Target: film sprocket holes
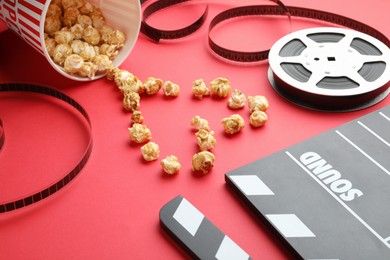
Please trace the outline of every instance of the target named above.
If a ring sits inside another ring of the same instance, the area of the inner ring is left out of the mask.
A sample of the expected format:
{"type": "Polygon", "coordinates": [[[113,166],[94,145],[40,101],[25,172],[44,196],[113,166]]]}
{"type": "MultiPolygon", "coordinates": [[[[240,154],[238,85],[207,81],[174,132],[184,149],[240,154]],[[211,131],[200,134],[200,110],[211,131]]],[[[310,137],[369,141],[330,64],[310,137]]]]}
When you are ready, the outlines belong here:
{"type": "Polygon", "coordinates": [[[278,40],[272,47],[268,56],[269,64],[269,80],[274,89],[282,96],[296,104],[311,108],[322,110],[342,111],[362,109],[375,104],[384,99],[389,93],[388,83],[390,79],[390,49],[380,41],[366,34],[353,30],[329,27],[322,27],[302,30],[287,35],[278,40]]]}
{"type": "Polygon", "coordinates": [[[5,135],[2,121],[0,118],[0,153],[2,149],[4,144],[5,139],[5,135]]]}
{"type": "MultiPolygon", "coordinates": [[[[41,94],[56,99],[60,102],[70,105],[72,109],[76,109],[76,112],[80,113],[81,119],[86,121],[89,133],[87,144],[83,151],[83,155],[75,166],[72,166],[69,171],[65,172],[57,178],[51,183],[43,186],[36,191],[27,195],[21,195],[18,197],[13,197],[6,201],[0,200],[0,215],[9,212],[32,205],[56,193],[70,183],[81,171],[89,159],[92,149],[92,143],[91,124],[89,116],[83,107],[72,98],[56,90],[36,85],[28,84],[0,84],[0,94],[4,92],[20,92],[41,94]]],[[[6,141],[5,139],[6,133],[5,127],[3,127],[2,121],[0,118],[0,154],[2,149],[6,149],[5,145],[6,141]]]]}

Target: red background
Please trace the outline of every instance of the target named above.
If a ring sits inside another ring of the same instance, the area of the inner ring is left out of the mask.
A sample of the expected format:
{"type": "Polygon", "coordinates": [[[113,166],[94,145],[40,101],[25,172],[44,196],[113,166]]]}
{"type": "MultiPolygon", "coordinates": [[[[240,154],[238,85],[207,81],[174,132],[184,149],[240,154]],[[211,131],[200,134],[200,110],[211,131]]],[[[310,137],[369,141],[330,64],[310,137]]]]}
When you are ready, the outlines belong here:
{"type": "MultiPolygon", "coordinates": [[[[66,188],[48,199],[33,206],[0,216],[0,259],[190,259],[159,226],[159,210],[168,201],[180,194],[187,198],[207,217],[255,259],[291,259],[292,257],[280,243],[225,184],[224,174],[229,171],[389,104],[389,98],[374,106],[360,111],[341,113],[318,112],[302,108],[285,101],[271,88],[267,78],[268,65],[266,61],[253,65],[232,64],[216,58],[207,47],[207,25],[217,13],[240,4],[270,4],[270,1],[209,1],[209,14],[205,25],[198,31],[186,38],[157,44],[140,35],[135,47],[121,68],[128,70],[143,80],[149,76],[173,81],[182,87],[178,98],[165,98],[161,92],[157,96],[141,97],[141,110],[145,118],[144,122],[152,131],[154,141],[160,145],[160,159],[171,154],[178,155],[183,169],[175,176],[165,176],[158,161],[147,163],[141,158],[140,145],[131,144],[128,137],[130,114],[122,109],[121,95],[113,82],[103,79],[85,83],[68,80],[54,71],[43,57],[0,23],[0,83],[33,83],[58,89],[78,101],[91,116],[93,143],[92,155],[80,175],[66,188]],[[238,111],[231,111],[226,106],[226,101],[208,97],[201,100],[193,99],[191,92],[192,81],[202,77],[207,83],[217,77],[227,77],[234,87],[249,95],[265,95],[270,103],[268,123],[262,128],[254,129],[248,125],[249,112],[247,107],[238,111]],[[207,118],[218,142],[214,150],[216,161],[213,171],[202,177],[194,176],[191,171],[191,156],[198,151],[190,121],[195,114],[207,118]],[[219,121],[224,117],[237,112],[247,120],[244,131],[232,137],[226,136],[219,121]]],[[[28,194],[58,178],[79,160],[88,140],[88,130],[83,121],[71,108],[44,97],[35,95],[1,93],[0,98],[0,116],[4,123],[6,142],[0,154],[0,202],[28,194]]],[[[215,32],[215,38],[226,47],[255,50],[268,48],[279,38],[288,33],[290,28],[286,17],[274,18],[242,18],[226,23],[215,32]]],[[[326,0],[308,1],[288,0],[285,5],[308,7],[340,14],[370,25],[389,37],[388,12],[390,5],[387,1],[326,0]]],[[[191,20],[203,10],[200,5],[186,5],[168,10],[152,18],[152,22],[168,28],[191,20]]],[[[293,19],[292,30],[327,25],[323,23],[305,19],[293,19]]]]}

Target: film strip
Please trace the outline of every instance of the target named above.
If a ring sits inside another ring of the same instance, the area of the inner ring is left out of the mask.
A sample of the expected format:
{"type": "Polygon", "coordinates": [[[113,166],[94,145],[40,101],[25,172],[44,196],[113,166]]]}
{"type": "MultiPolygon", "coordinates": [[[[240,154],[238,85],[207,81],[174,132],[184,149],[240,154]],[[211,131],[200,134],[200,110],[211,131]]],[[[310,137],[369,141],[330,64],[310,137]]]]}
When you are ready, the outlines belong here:
{"type": "Polygon", "coordinates": [[[195,207],[186,199],[179,195],[164,205],[160,211],[160,223],[164,230],[176,240],[194,259],[224,259],[247,260],[253,259],[249,255],[232,240],[220,230],[210,221],[195,207]]]}
{"type": "Polygon", "coordinates": [[[4,144],[5,138],[5,136],[3,126],[2,120],[0,118],[0,152],[4,144]]]}
{"type": "MultiPolygon", "coordinates": [[[[30,195],[0,204],[0,214],[10,212],[34,204],[56,193],[72,181],[82,170],[89,158],[92,150],[92,136],[90,133],[88,144],[82,157],[75,167],[54,183],[30,195]]],[[[91,133],[91,124],[89,116],[85,110],[80,104],[70,97],[56,90],[49,88],[36,85],[26,84],[0,84],[0,93],[5,92],[30,92],[49,96],[60,100],[70,105],[74,108],[81,114],[88,124],[91,133]]],[[[6,130],[1,120],[0,121],[0,150],[5,147],[5,134],[6,130]]]]}
{"type": "MultiPolygon", "coordinates": [[[[208,13],[208,6],[206,2],[204,2],[205,8],[202,14],[196,21],[189,25],[179,29],[175,30],[162,30],[152,26],[147,22],[148,17],[157,12],[165,8],[166,8],[183,3],[190,2],[192,0],[160,0],[150,4],[144,8],[142,18],[141,27],[140,31],[145,35],[154,41],[158,42],[162,39],[176,39],[184,37],[189,35],[193,33],[199,29],[203,25],[208,13]]],[[[144,5],[148,0],[141,0],[141,5],[144,5]]]]}

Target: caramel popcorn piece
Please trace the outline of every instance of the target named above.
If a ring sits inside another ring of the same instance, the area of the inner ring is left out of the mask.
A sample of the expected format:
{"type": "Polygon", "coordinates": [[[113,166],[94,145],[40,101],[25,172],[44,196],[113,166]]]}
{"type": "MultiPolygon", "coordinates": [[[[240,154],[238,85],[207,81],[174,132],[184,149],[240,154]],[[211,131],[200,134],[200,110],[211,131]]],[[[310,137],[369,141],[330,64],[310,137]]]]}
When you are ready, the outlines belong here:
{"type": "Polygon", "coordinates": [[[244,119],[238,114],[234,114],[230,116],[222,119],[221,122],[222,123],[226,133],[230,134],[234,134],[241,131],[244,127],[245,123],[244,119]]]}
{"type": "Polygon", "coordinates": [[[144,125],[136,123],[130,128],[129,129],[129,135],[130,139],[136,143],[144,143],[149,141],[152,137],[152,135],[150,129],[145,125],[144,125]]]}
{"type": "Polygon", "coordinates": [[[107,43],[113,45],[117,45],[119,47],[123,47],[125,40],[125,34],[122,32],[118,30],[113,30],[110,34],[107,40],[107,43]]]}
{"type": "Polygon", "coordinates": [[[103,42],[108,44],[110,38],[112,33],[115,31],[110,27],[106,25],[103,25],[102,27],[98,29],[101,36],[101,38],[103,42]]]}
{"type": "Polygon", "coordinates": [[[170,174],[172,174],[171,175],[176,173],[181,169],[181,165],[177,157],[173,155],[170,155],[161,160],[161,162],[160,163],[165,173],[170,174]]]}
{"type": "Polygon", "coordinates": [[[192,85],[192,92],[195,97],[199,99],[201,99],[205,96],[206,96],[210,95],[210,91],[207,87],[203,79],[198,79],[194,81],[192,85]]]}
{"type": "Polygon", "coordinates": [[[50,16],[58,17],[58,18],[62,16],[62,11],[61,7],[56,4],[52,3],[50,3],[48,7],[46,15],[47,17],[50,16]]]}
{"type": "Polygon", "coordinates": [[[108,56],[110,60],[112,60],[116,57],[118,53],[117,46],[113,45],[110,45],[105,43],[101,45],[99,49],[99,53],[104,55],[108,56]]]}
{"type": "Polygon", "coordinates": [[[148,95],[153,95],[157,93],[162,88],[163,82],[162,80],[154,77],[148,77],[144,82],[143,86],[145,90],[148,95]]]}
{"type": "Polygon", "coordinates": [[[95,48],[86,42],[83,42],[83,46],[79,54],[85,61],[92,61],[96,54],[95,48]]]}
{"type": "Polygon", "coordinates": [[[97,70],[98,73],[105,73],[109,67],[111,67],[112,62],[107,55],[103,55],[99,54],[93,57],[92,62],[96,65],[98,69],[97,70]]]}
{"type": "Polygon", "coordinates": [[[244,93],[237,89],[235,89],[230,97],[228,101],[228,107],[231,109],[239,109],[244,107],[245,106],[246,98],[244,93]]]}
{"type": "Polygon", "coordinates": [[[141,81],[135,76],[131,73],[125,70],[116,70],[114,75],[114,80],[116,84],[122,93],[135,92],[141,95],[144,91],[144,87],[142,81],[141,81]]]}
{"type": "Polygon", "coordinates": [[[78,73],[81,77],[88,77],[92,79],[94,78],[96,73],[98,69],[96,65],[91,62],[84,62],[84,64],[78,73]]]}
{"type": "Polygon", "coordinates": [[[132,91],[124,93],[123,104],[125,110],[131,111],[135,111],[139,109],[140,105],[140,96],[138,93],[132,91]]]}
{"type": "Polygon", "coordinates": [[[77,19],[80,14],[79,10],[75,7],[69,7],[65,9],[64,8],[63,19],[63,25],[69,28],[76,24],[77,20],[77,19]]]}
{"type": "Polygon", "coordinates": [[[202,118],[198,115],[197,115],[191,119],[191,125],[195,127],[196,129],[201,130],[199,129],[204,129],[208,131],[210,130],[208,121],[207,120],[202,118]]]}
{"type": "Polygon", "coordinates": [[[136,110],[138,111],[133,111],[131,118],[131,123],[134,124],[136,123],[141,124],[143,122],[144,118],[142,115],[141,111],[140,111],[136,110]]]}
{"type": "Polygon", "coordinates": [[[57,44],[55,48],[53,54],[53,61],[58,64],[61,65],[63,65],[65,61],[66,57],[72,54],[72,48],[67,44],[57,44]]]}
{"type": "Polygon", "coordinates": [[[180,87],[179,85],[174,83],[170,81],[165,81],[162,87],[165,96],[169,96],[176,97],[179,95],[180,91],[180,87]]]}
{"type": "Polygon", "coordinates": [[[86,42],[93,46],[95,46],[99,44],[100,40],[100,35],[99,31],[95,28],[91,26],[89,26],[84,30],[83,37],[83,38],[85,41],[86,42]]]}
{"type": "Polygon", "coordinates": [[[156,143],[152,142],[148,142],[148,143],[142,146],[141,149],[142,154],[143,158],[147,161],[153,161],[158,159],[159,157],[159,151],[160,153],[159,147],[156,143]]]}
{"type": "Polygon", "coordinates": [[[81,25],[83,28],[87,28],[88,26],[92,26],[92,20],[88,15],[84,15],[80,14],[77,19],[77,24],[81,25]]]}
{"type": "MultiPolygon", "coordinates": [[[[92,23],[95,28],[99,29],[103,27],[105,23],[104,17],[101,15],[97,14],[93,14],[89,17],[91,17],[92,23]]],[[[118,46],[123,47],[123,43],[122,45],[118,45],[118,46]]],[[[123,40],[124,43],[124,38],[123,40]]],[[[124,37],[124,33],[123,36],[124,37]]]]}
{"type": "Polygon", "coordinates": [[[269,103],[266,97],[265,96],[257,95],[255,96],[248,96],[248,105],[250,112],[251,113],[255,111],[266,111],[268,108],[269,107],[269,103]]]}
{"type": "Polygon", "coordinates": [[[202,151],[192,156],[192,163],[191,167],[193,172],[202,172],[203,174],[207,174],[213,168],[215,160],[215,155],[208,151],[202,151]]]}
{"type": "Polygon", "coordinates": [[[44,32],[50,35],[55,35],[53,34],[61,29],[61,21],[59,17],[53,16],[47,16],[44,23],[44,32]]]}
{"type": "Polygon", "coordinates": [[[81,56],[80,56],[76,54],[72,54],[68,56],[67,56],[64,63],[64,68],[67,73],[73,74],[77,74],[81,70],[84,65],[84,61],[81,56]]]}
{"type": "Polygon", "coordinates": [[[107,69],[106,76],[108,80],[114,80],[116,76],[116,72],[117,74],[120,70],[120,69],[114,66],[111,66],[107,69]]]}
{"type": "Polygon", "coordinates": [[[260,111],[254,111],[250,116],[250,124],[254,127],[258,127],[262,126],[268,121],[268,117],[266,113],[262,111],[258,110],[260,111]]]}
{"type": "Polygon", "coordinates": [[[94,7],[91,3],[87,2],[85,2],[79,9],[80,13],[86,15],[88,15],[93,12],[94,8],[94,7]]]}
{"type": "Polygon", "coordinates": [[[85,43],[83,41],[79,40],[74,40],[71,44],[72,52],[73,54],[77,54],[80,55],[85,49],[85,43]]]}
{"type": "Polygon", "coordinates": [[[53,58],[54,54],[55,51],[54,51],[57,44],[55,40],[52,38],[47,38],[46,37],[45,42],[46,49],[50,57],[53,58]]]}
{"type": "Polygon", "coordinates": [[[200,151],[206,151],[210,150],[215,147],[216,143],[216,140],[214,136],[214,132],[212,131],[208,131],[204,129],[200,129],[195,135],[197,140],[198,146],[200,151]]]}
{"type": "Polygon", "coordinates": [[[76,24],[74,25],[70,28],[71,33],[72,32],[74,36],[75,41],[76,40],[81,40],[83,36],[84,31],[84,27],[83,26],[79,24],[76,24]]]}
{"type": "Polygon", "coordinates": [[[96,7],[95,6],[93,10],[91,14],[90,12],[90,16],[94,15],[103,16],[103,14],[100,8],[96,7]]]}
{"type": "Polygon", "coordinates": [[[228,79],[220,77],[221,78],[217,78],[212,81],[211,80],[210,86],[211,94],[219,97],[224,98],[228,96],[231,90],[231,85],[228,79]]]}
{"type": "Polygon", "coordinates": [[[122,89],[122,85],[126,84],[127,80],[129,82],[133,81],[135,76],[133,74],[126,70],[119,70],[121,69],[111,67],[113,72],[113,78],[116,84],[120,90],[122,89]]]}
{"type": "Polygon", "coordinates": [[[63,31],[58,31],[54,33],[54,40],[55,40],[57,44],[71,44],[74,38],[74,34],[70,31],[66,31],[62,30],[63,31]]]}

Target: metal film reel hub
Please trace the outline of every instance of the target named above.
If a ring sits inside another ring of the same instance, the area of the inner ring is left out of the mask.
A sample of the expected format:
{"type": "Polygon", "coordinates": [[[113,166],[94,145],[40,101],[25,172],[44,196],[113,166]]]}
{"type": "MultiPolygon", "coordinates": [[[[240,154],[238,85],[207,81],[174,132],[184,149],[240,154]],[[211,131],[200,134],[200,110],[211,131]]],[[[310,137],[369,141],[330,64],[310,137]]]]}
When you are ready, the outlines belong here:
{"type": "Polygon", "coordinates": [[[269,55],[269,79],[274,89],[281,95],[291,101],[302,106],[320,110],[345,111],[361,109],[375,104],[385,98],[389,92],[388,84],[390,79],[390,49],[380,41],[366,34],[349,29],[321,27],[302,30],[287,35],[278,40],[271,49],[269,55]]]}

